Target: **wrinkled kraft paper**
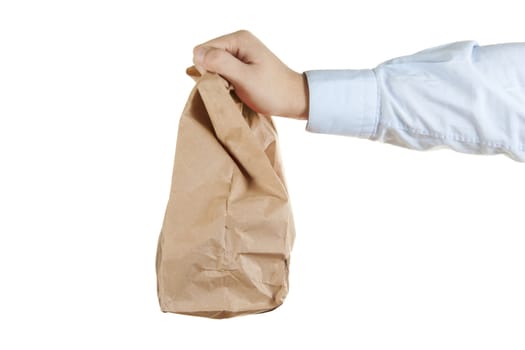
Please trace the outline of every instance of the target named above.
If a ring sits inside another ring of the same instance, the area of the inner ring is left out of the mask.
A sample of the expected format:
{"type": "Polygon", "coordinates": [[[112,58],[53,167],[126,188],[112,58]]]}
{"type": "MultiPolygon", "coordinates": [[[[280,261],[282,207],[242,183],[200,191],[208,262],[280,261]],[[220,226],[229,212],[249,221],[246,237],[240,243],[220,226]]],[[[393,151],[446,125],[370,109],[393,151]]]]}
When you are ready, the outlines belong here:
{"type": "Polygon", "coordinates": [[[271,118],[254,112],[236,97],[233,87],[218,74],[207,73],[202,76],[191,66],[186,72],[196,80],[196,85],[190,95],[179,123],[171,190],[158,243],[156,262],[158,297],[162,311],[216,318],[224,318],[247,314],[269,311],[281,305],[288,292],[288,270],[295,233],[292,213],[279,153],[277,133],[271,118]]]}

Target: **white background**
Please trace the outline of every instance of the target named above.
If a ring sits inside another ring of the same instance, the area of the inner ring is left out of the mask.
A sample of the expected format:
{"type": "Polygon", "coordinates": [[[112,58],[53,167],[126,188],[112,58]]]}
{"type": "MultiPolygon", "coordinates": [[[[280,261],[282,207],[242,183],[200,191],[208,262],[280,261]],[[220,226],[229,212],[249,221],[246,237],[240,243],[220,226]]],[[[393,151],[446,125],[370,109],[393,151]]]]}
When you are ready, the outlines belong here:
{"type": "Polygon", "coordinates": [[[328,68],[371,68],[385,60],[449,42],[473,39],[482,45],[525,40],[522,13],[518,1],[477,2],[463,1],[263,1],[5,1],[0,6],[0,349],[296,349],[307,345],[325,349],[519,349],[525,348],[525,241],[523,219],[525,166],[502,156],[472,156],[445,150],[420,152],[360,139],[307,133],[303,121],[276,119],[297,228],[290,275],[291,289],[284,306],[270,313],[220,321],[161,313],[156,296],[155,250],[168,197],[178,120],[194,82],[184,72],[192,63],[192,46],[238,29],[249,29],[295,71],[328,68]]]}

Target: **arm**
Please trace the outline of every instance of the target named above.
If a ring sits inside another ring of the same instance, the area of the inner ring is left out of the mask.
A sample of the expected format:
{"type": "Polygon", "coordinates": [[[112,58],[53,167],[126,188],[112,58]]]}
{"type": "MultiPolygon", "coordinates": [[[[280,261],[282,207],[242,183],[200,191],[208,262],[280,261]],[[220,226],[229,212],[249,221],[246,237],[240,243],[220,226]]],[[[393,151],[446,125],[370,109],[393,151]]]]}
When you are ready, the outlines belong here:
{"type": "Polygon", "coordinates": [[[305,72],[308,80],[310,101],[307,131],[355,136],[421,150],[442,146],[466,153],[489,154],[503,153],[518,161],[525,161],[525,43],[479,46],[474,40],[444,45],[419,52],[415,54],[386,61],[373,69],[353,70],[317,70],[305,72]]]}
{"type": "Polygon", "coordinates": [[[374,69],[350,70],[311,70],[303,74],[293,71],[281,62],[264,44],[248,31],[243,30],[216,38],[195,47],[193,60],[197,68],[219,73],[233,84],[239,97],[254,110],[265,114],[308,119],[307,130],[314,132],[356,136],[421,150],[442,146],[449,147],[459,152],[485,154],[503,153],[518,161],[525,161],[525,43],[480,46],[474,41],[457,42],[425,50],[415,54],[386,61],[374,69]]]}

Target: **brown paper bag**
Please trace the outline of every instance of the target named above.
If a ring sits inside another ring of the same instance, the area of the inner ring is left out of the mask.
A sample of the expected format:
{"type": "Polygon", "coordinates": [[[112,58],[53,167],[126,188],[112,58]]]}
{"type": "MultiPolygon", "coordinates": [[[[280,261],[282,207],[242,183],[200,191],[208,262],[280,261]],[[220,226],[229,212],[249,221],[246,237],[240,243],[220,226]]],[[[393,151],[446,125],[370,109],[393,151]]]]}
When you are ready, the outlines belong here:
{"type": "Polygon", "coordinates": [[[271,118],[252,111],[237,98],[231,85],[218,74],[206,73],[202,78],[192,66],[187,72],[198,82],[190,95],[180,120],[170,195],[159,240],[156,261],[158,295],[161,311],[217,318],[225,318],[239,315],[269,311],[281,305],[288,291],[288,269],[295,232],[291,208],[285,183],[277,141],[277,134],[271,118]]]}

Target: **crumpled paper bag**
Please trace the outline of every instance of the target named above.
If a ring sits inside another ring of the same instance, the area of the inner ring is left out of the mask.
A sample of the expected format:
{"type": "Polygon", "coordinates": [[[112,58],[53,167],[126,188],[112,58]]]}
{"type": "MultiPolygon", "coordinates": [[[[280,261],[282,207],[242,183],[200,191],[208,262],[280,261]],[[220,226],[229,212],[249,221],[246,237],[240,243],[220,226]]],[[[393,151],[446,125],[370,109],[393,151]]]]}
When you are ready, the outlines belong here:
{"type": "Polygon", "coordinates": [[[192,66],[186,72],[197,81],[183,111],[179,125],[170,195],[158,243],[156,263],[158,299],[162,311],[216,318],[224,318],[247,314],[269,311],[281,305],[288,292],[288,275],[291,250],[295,234],[292,212],[279,153],[277,133],[271,118],[254,112],[239,100],[230,84],[218,74],[207,73],[202,76],[192,66]]]}

